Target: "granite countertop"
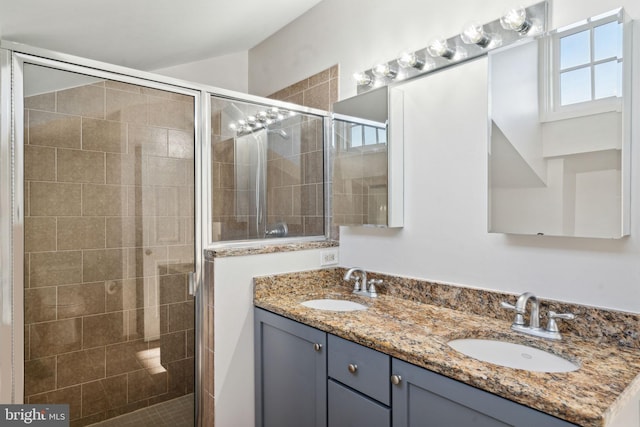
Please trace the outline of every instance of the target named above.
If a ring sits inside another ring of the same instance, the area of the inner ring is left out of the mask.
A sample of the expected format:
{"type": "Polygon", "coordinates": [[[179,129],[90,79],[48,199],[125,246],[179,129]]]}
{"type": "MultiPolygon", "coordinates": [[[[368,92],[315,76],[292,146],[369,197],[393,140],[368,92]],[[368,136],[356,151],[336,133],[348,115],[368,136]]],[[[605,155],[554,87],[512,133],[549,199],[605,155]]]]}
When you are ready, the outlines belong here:
{"type": "Polygon", "coordinates": [[[233,244],[229,245],[224,244],[205,249],[204,252],[205,258],[211,260],[216,258],[240,256],[254,255],[275,253],[290,252],[303,250],[339,247],[339,243],[334,240],[327,240],[300,242],[281,243],[279,239],[271,239],[271,240],[259,242],[250,242],[238,245],[233,244]]]}
{"type": "Polygon", "coordinates": [[[384,285],[377,299],[353,295],[332,270],[320,270],[310,274],[273,276],[255,279],[254,305],[411,363],[581,426],[605,426],[640,388],[640,353],[638,349],[590,340],[567,333],[559,343],[512,332],[508,321],[393,296],[385,293],[384,285]],[[578,363],[581,367],[577,371],[565,373],[540,373],[514,369],[482,362],[459,353],[446,345],[449,340],[463,337],[482,338],[494,338],[528,345],[557,354],[578,363]],[[336,298],[357,301],[370,307],[364,311],[338,312],[312,309],[300,305],[302,301],[322,298],[336,298]]]}

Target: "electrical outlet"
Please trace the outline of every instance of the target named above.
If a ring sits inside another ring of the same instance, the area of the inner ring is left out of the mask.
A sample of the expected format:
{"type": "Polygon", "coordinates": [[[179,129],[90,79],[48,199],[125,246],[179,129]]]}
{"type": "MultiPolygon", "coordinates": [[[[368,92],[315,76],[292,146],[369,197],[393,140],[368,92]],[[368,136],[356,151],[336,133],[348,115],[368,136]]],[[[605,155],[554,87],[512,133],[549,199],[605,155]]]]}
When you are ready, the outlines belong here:
{"type": "Polygon", "coordinates": [[[338,264],[338,250],[336,249],[331,250],[322,251],[321,254],[321,266],[325,266],[334,265],[338,264]]]}

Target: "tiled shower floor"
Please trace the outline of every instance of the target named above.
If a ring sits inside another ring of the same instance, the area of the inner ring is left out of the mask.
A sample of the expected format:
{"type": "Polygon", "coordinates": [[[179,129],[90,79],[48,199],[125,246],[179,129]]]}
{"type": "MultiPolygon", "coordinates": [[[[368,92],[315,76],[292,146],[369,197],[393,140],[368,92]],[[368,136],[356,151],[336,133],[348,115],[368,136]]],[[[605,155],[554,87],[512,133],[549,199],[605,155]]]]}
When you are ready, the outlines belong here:
{"type": "Polygon", "coordinates": [[[117,417],[91,425],[91,427],[190,427],[194,427],[194,394],[189,394],[175,399],[117,417]]]}

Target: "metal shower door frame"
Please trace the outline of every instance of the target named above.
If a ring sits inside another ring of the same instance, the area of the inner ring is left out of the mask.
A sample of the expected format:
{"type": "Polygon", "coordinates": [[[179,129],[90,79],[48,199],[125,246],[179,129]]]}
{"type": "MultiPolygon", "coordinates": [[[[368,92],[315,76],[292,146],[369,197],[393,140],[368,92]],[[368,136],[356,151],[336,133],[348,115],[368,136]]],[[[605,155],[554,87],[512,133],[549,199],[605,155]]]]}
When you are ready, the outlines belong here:
{"type": "MultiPolygon", "coordinates": [[[[26,63],[89,76],[143,86],[194,97],[194,160],[195,164],[194,185],[194,259],[195,269],[190,289],[194,296],[202,277],[203,259],[202,214],[201,196],[204,182],[202,178],[203,156],[203,146],[202,99],[206,93],[201,88],[180,80],[91,60],[2,41],[0,47],[0,229],[2,238],[0,242],[0,343],[11,342],[10,351],[0,352],[0,403],[23,403],[24,387],[24,311],[14,309],[24,305],[24,149],[23,68],[26,63]]],[[[199,379],[196,371],[196,391],[199,379]]],[[[198,413],[198,403],[196,398],[196,413],[198,413]]]]}

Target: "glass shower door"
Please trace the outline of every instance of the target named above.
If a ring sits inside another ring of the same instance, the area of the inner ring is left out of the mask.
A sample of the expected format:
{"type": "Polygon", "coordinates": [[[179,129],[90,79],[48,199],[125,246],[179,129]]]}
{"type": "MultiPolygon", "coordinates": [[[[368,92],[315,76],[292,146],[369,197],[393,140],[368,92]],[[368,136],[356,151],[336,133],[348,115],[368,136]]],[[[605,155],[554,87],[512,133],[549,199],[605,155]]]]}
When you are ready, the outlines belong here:
{"type": "Polygon", "coordinates": [[[127,78],[127,83],[104,78],[104,73],[89,75],[25,62],[23,70],[24,92],[24,225],[25,378],[24,403],[69,403],[71,423],[85,425],[189,394],[194,392],[194,300],[188,292],[188,273],[194,270],[194,135],[195,97],[163,86],[127,78]]]}

